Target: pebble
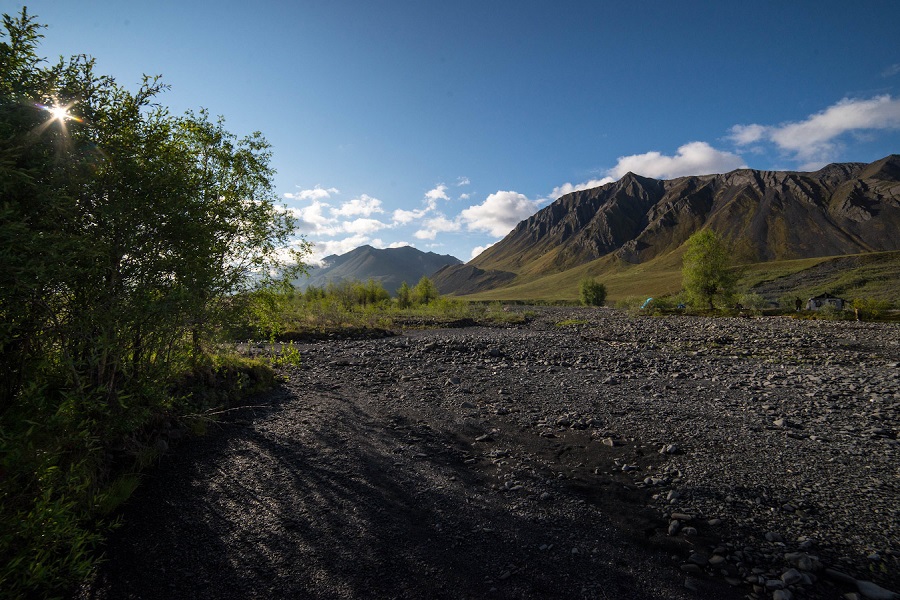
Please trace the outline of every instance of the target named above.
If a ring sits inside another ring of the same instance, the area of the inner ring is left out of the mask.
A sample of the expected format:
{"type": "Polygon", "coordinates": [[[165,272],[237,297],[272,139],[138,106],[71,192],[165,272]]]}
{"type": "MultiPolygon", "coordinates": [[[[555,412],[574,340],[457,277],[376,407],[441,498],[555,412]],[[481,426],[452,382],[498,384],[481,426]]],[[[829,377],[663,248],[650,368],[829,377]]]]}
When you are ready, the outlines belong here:
{"type": "Polygon", "coordinates": [[[793,568],[786,571],[781,575],[781,579],[785,586],[790,586],[800,582],[803,578],[803,575],[796,569],[793,568]]]}
{"type": "Polygon", "coordinates": [[[681,527],[681,522],[674,520],[670,522],[668,529],[668,535],[673,536],[677,534],[681,527]]]}

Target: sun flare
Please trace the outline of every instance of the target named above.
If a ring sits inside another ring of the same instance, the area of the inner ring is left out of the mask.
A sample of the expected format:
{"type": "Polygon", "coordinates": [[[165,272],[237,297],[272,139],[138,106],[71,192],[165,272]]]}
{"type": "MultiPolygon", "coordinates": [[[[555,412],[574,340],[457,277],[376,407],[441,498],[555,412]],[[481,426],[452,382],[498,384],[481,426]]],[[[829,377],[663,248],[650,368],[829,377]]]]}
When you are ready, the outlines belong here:
{"type": "Polygon", "coordinates": [[[68,110],[64,107],[52,107],[49,111],[54,118],[61,121],[69,118],[68,110]]]}
{"type": "Polygon", "coordinates": [[[75,103],[67,105],[47,106],[39,104],[37,106],[51,115],[51,120],[55,120],[63,123],[68,120],[71,120],[81,122],[83,120],[69,113],[70,109],[73,105],[75,103]]]}

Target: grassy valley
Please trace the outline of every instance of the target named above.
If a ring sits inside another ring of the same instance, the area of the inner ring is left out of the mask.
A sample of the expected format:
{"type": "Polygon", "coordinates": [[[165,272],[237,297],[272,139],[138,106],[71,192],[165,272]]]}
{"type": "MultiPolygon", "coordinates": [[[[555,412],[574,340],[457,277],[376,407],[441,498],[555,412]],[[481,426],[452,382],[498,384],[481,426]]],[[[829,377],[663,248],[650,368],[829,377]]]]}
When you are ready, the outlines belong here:
{"type": "MultiPolygon", "coordinates": [[[[847,298],[870,298],[896,304],[900,281],[900,251],[874,253],[754,263],[742,266],[743,274],[738,284],[738,291],[759,294],[773,303],[788,295],[805,298],[826,292],[847,298]]],[[[679,250],[641,264],[629,264],[610,255],[563,272],[532,278],[522,277],[509,286],[462,297],[469,300],[518,301],[525,300],[549,302],[578,300],[578,282],[585,276],[595,277],[606,285],[610,303],[632,298],[678,294],[682,285],[681,258],[683,251],[679,250]]]]}

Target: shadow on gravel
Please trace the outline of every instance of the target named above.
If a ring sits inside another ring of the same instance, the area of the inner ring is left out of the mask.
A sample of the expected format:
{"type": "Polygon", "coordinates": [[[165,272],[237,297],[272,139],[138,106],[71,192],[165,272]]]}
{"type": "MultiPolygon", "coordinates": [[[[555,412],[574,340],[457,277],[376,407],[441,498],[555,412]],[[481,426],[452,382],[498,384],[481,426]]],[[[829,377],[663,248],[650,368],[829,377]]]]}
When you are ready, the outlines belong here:
{"type": "Polygon", "coordinates": [[[126,508],[123,525],[109,541],[106,562],[81,598],[574,598],[730,598],[738,595],[716,584],[700,582],[700,594],[683,589],[684,578],[662,557],[636,545],[598,508],[572,500],[544,503],[522,491],[497,492],[486,487],[482,474],[463,461],[472,443],[408,419],[368,413],[362,404],[322,392],[278,399],[271,410],[242,415],[202,439],[191,442],[156,468],[126,508]]]}

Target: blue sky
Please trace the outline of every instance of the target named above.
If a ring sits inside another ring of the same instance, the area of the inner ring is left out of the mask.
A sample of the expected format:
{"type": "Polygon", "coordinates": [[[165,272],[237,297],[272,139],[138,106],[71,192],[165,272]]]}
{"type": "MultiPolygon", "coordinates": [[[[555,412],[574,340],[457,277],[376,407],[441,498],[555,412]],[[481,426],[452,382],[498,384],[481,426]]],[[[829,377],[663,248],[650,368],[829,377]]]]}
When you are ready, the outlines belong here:
{"type": "MultiPolygon", "coordinates": [[[[406,245],[468,259],[562,193],[611,181],[630,171],[657,178],[728,171],[737,168],[812,170],[830,162],[868,162],[900,151],[900,1],[691,2],[655,1],[302,1],[201,1],[35,0],[27,6],[48,27],[41,49],[47,57],[84,53],[96,57],[99,71],[135,90],[143,73],[160,75],[173,87],[160,98],[175,113],[206,107],[238,135],[260,130],[274,146],[275,187],[319,257],[367,244],[379,247],[406,245]]],[[[2,12],[17,13],[23,3],[0,0],[2,12]]]]}

